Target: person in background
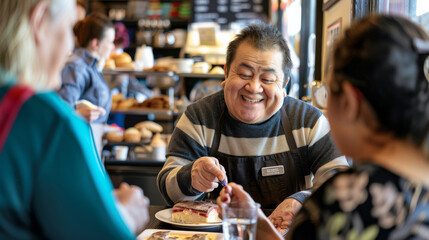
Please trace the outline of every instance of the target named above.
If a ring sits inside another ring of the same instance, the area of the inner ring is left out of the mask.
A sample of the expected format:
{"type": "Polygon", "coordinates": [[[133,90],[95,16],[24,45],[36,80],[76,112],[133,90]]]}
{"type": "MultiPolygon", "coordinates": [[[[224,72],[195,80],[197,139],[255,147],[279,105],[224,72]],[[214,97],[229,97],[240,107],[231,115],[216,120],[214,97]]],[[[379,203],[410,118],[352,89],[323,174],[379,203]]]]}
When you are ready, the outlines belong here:
{"type": "MultiPolygon", "coordinates": [[[[328,78],[329,95],[328,100],[328,118],[332,127],[332,136],[341,152],[353,158],[355,163],[354,168],[339,173],[327,181],[312,194],[295,218],[287,235],[289,239],[428,239],[429,225],[429,157],[429,77],[428,73],[429,37],[420,27],[406,18],[395,16],[376,15],[364,18],[353,24],[336,46],[333,57],[333,65],[328,78]]],[[[232,183],[223,189],[217,201],[219,205],[233,201],[254,201],[238,184],[232,183]]],[[[258,224],[258,239],[282,239],[275,232],[274,227],[264,215],[260,212],[258,224]]]]}
{"type": "Polygon", "coordinates": [[[123,184],[115,191],[94,149],[89,127],[86,122],[75,115],[73,109],[66,105],[53,90],[61,85],[60,72],[73,45],[72,27],[75,22],[75,0],[1,0],[0,5],[0,103],[0,239],[134,239],[148,220],[148,201],[140,188],[123,184]]]}
{"type": "Polygon", "coordinates": [[[116,54],[120,54],[123,53],[124,49],[129,47],[130,42],[129,37],[128,30],[125,25],[121,22],[117,22],[114,24],[115,34],[115,38],[114,42],[115,46],[115,50],[116,54]]]}
{"type": "Polygon", "coordinates": [[[112,22],[105,15],[95,12],[90,14],[84,19],[76,23],[75,30],[79,46],[69,58],[62,71],[62,83],[60,88],[57,92],[71,107],[76,108],[76,112],[84,117],[88,122],[95,123],[106,123],[111,109],[111,96],[109,88],[101,73],[105,61],[114,49],[114,42],[115,33],[112,22]],[[85,100],[93,104],[91,105],[75,104],[81,100],[85,100]]]}
{"type": "Polygon", "coordinates": [[[76,0],[76,15],[77,21],[83,20],[86,16],[86,15],[88,8],[86,0],[76,0]]]}
{"type": "MultiPolygon", "coordinates": [[[[78,22],[82,20],[86,17],[87,9],[87,4],[85,0],[76,0],[76,17],[77,17],[76,21],[78,22]]],[[[74,38],[75,48],[79,45],[77,37],[78,33],[77,32],[77,28],[74,28],[74,38]]]]}
{"type": "MultiPolygon", "coordinates": [[[[147,88],[145,84],[141,83],[133,74],[116,74],[110,76],[110,79],[106,79],[110,88],[112,93],[117,92],[121,93],[125,97],[132,97],[136,98],[138,102],[142,102],[148,98],[153,97],[153,92],[147,88]]],[[[114,43],[115,47],[113,55],[120,55],[124,53],[124,49],[128,48],[130,42],[129,37],[128,30],[125,25],[121,22],[117,22],[114,24],[115,34],[115,38],[114,43]]]]}
{"type": "Polygon", "coordinates": [[[195,200],[204,198],[209,192],[212,196],[207,197],[215,199],[219,193],[219,181],[231,181],[240,183],[264,209],[275,209],[269,217],[282,234],[286,232],[293,217],[310,193],[309,188],[317,186],[338,169],[348,167],[345,157],[340,155],[331,140],[328,122],[320,110],[295,98],[286,97],[285,88],[292,65],[287,44],[279,31],[274,27],[260,22],[244,28],[228,46],[225,70],[225,79],[222,83],[223,90],[204,98],[188,107],[179,120],[173,132],[167,151],[167,159],[158,176],[158,186],[166,201],[170,204],[185,200],[195,200]]]}

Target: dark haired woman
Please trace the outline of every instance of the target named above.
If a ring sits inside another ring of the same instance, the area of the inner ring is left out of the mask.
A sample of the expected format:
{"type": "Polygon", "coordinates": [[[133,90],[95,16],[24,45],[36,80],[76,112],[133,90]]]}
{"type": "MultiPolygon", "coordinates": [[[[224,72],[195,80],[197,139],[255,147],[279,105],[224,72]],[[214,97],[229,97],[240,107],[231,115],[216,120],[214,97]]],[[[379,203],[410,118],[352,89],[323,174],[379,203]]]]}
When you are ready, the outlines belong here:
{"type": "Polygon", "coordinates": [[[70,57],[65,66],[62,72],[62,85],[58,92],[61,97],[68,102],[71,107],[76,108],[76,112],[83,116],[88,122],[99,123],[106,123],[111,107],[111,97],[109,88],[100,71],[103,68],[105,60],[108,59],[114,48],[115,33],[113,24],[104,14],[94,12],[90,14],[84,19],[76,24],[74,28],[78,43],[78,47],[70,57]],[[75,106],[78,100],[86,100],[96,106],[79,105],[75,106]]]}
{"type": "MultiPolygon", "coordinates": [[[[345,33],[345,37],[338,42],[334,52],[334,60],[328,81],[329,94],[328,105],[328,114],[333,137],[340,151],[354,159],[356,164],[354,168],[340,173],[327,181],[307,200],[295,218],[287,236],[290,239],[429,239],[429,162],[428,158],[429,102],[428,66],[424,66],[424,62],[429,54],[429,37],[419,26],[404,18],[392,16],[370,16],[357,22],[345,33]]],[[[231,184],[223,189],[217,203],[235,201],[253,201],[237,184],[231,184]]],[[[261,213],[258,228],[258,236],[274,236],[275,232],[266,217],[261,213]]]]}

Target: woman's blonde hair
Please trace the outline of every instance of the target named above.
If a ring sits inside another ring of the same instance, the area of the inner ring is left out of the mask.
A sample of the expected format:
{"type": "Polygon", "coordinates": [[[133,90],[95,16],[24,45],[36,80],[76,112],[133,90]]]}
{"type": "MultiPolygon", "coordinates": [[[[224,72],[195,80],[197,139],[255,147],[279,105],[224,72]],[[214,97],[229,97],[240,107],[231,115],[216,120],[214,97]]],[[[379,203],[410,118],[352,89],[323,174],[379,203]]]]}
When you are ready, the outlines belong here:
{"type": "MultiPolygon", "coordinates": [[[[31,86],[36,89],[40,90],[45,88],[50,84],[46,73],[39,70],[42,69],[36,55],[36,47],[30,24],[30,14],[34,6],[41,1],[46,1],[49,6],[49,13],[54,20],[60,13],[66,9],[63,0],[1,0],[0,7],[0,69],[1,69],[15,76],[17,83],[31,86]]],[[[0,78],[0,85],[4,85],[6,80],[0,78]]]]}

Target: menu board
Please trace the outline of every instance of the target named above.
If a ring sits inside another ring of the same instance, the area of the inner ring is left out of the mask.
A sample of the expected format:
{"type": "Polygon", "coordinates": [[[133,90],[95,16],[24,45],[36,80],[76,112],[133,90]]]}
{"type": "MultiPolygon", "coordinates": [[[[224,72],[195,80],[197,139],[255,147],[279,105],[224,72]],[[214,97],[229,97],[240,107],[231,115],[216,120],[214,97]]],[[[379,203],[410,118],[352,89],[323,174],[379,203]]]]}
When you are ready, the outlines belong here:
{"type": "Polygon", "coordinates": [[[193,22],[215,22],[221,25],[221,26],[225,26],[233,22],[237,22],[246,23],[253,21],[257,19],[264,20],[268,20],[269,12],[269,1],[257,0],[194,0],[193,9],[193,14],[192,18],[193,22]]]}

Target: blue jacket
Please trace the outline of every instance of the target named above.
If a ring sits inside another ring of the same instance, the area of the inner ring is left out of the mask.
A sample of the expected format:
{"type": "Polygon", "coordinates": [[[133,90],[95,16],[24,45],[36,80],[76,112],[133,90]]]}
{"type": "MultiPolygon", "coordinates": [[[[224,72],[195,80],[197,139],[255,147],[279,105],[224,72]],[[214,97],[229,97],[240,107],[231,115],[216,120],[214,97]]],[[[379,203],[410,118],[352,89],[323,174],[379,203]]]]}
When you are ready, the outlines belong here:
{"type": "Polygon", "coordinates": [[[94,104],[103,108],[106,110],[106,114],[97,119],[94,123],[106,123],[111,109],[111,96],[109,88],[102,75],[97,68],[98,61],[84,48],[79,48],[71,55],[62,72],[62,85],[58,92],[59,95],[74,108],[76,101],[84,99],[89,101],[94,104]]]}

